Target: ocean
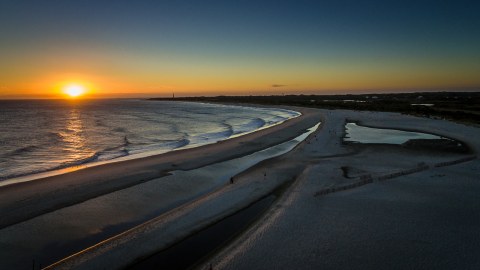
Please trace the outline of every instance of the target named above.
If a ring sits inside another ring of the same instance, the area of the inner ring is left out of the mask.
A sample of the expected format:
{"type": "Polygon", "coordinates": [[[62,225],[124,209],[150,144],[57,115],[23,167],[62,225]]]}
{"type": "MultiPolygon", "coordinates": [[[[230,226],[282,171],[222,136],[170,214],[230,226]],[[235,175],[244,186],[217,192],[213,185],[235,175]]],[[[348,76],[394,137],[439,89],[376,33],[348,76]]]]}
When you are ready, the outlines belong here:
{"type": "Polygon", "coordinates": [[[110,100],[0,100],[0,180],[86,164],[123,158],[150,155],[213,143],[280,123],[288,119],[298,116],[298,112],[283,109],[261,108],[227,105],[166,101],[157,101],[126,99],[110,100]]]}

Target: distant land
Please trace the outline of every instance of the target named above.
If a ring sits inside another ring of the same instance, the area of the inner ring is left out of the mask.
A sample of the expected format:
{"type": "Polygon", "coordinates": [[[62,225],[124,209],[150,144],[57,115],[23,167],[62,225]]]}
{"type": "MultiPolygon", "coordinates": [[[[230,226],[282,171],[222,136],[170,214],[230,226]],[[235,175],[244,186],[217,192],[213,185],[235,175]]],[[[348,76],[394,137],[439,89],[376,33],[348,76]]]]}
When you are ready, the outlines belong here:
{"type": "Polygon", "coordinates": [[[246,96],[216,96],[212,97],[202,96],[197,97],[153,98],[151,100],[199,101],[204,102],[243,103],[250,103],[269,105],[280,105],[297,106],[327,109],[341,109],[371,111],[378,111],[397,112],[419,116],[445,119],[468,124],[480,125],[480,92],[417,92],[413,93],[350,94],[336,95],[278,95],[246,96]]]}

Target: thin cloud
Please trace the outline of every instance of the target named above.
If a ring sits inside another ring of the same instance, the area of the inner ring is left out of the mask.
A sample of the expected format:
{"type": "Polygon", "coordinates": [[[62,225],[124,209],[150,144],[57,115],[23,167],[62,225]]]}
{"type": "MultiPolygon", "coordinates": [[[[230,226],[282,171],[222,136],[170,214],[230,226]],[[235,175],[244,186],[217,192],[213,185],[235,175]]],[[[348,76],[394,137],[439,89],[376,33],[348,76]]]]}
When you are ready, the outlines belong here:
{"type": "Polygon", "coordinates": [[[273,84],[270,86],[275,88],[284,87],[288,85],[277,84],[273,84]]]}

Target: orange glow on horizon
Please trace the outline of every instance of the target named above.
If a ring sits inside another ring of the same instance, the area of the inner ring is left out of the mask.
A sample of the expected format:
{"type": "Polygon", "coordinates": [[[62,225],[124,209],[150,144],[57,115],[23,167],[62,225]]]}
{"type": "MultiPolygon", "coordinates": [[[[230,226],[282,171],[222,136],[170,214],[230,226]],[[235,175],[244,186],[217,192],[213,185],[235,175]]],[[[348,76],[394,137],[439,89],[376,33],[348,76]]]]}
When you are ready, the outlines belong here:
{"type": "Polygon", "coordinates": [[[0,98],[56,98],[79,99],[138,97],[176,96],[227,95],[298,94],[302,93],[335,94],[358,92],[386,92],[440,89],[473,88],[479,85],[477,76],[473,69],[469,71],[459,70],[450,72],[442,69],[428,73],[422,73],[421,69],[407,71],[394,68],[389,69],[385,67],[381,69],[375,68],[361,70],[360,66],[348,69],[340,65],[327,68],[311,66],[302,70],[291,70],[287,68],[270,69],[266,71],[262,68],[256,69],[238,68],[233,71],[228,69],[219,70],[215,69],[198,72],[194,70],[187,72],[176,71],[161,73],[151,72],[143,73],[138,71],[120,75],[108,73],[94,72],[53,72],[25,78],[13,76],[0,84],[0,98]]]}

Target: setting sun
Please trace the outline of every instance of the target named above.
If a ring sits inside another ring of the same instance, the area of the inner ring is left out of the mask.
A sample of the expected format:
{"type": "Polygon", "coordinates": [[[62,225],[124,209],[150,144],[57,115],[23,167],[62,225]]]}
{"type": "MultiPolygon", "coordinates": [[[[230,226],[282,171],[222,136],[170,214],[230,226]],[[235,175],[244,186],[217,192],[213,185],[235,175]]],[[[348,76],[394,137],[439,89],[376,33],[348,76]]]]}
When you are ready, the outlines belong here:
{"type": "Polygon", "coordinates": [[[84,87],[80,85],[69,85],[64,88],[64,93],[71,97],[76,97],[80,96],[85,93],[85,87],[84,87]]]}

